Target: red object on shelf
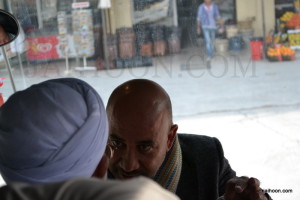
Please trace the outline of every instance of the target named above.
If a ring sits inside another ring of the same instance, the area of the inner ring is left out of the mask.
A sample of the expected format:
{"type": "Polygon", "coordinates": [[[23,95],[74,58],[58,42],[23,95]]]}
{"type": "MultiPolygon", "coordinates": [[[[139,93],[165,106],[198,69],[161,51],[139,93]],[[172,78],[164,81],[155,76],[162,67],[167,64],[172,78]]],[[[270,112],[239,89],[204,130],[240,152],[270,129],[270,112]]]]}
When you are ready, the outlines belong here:
{"type": "Polygon", "coordinates": [[[38,37],[28,38],[27,40],[29,47],[28,51],[27,52],[27,56],[28,60],[40,60],[55,59],[59,58],[59,55],[57,51],[57,47],[59,43],[57,36],[48,36],[46,37],[38,37]]]}
{"type": "MultiPolygon", "coordinates": [[[[0,93],[0,108],[4,103],[4,99],[2,93],[0,93]]],[[[6,78],[0,78],[0,87],[2,87],[4,83],[3,80],[6,78]]]]}
{"type": "Polygon", "coordinates": [[[251,40],[250,43],[251,48],[252,60],[262,60],[263,58],[263,41],[261,40],[251,40]]]}
{"type": "Polygon", "coordinates": [[[6,78],[0,78],[0,86],[1,88],[4,84],[4,81],[2,81],[6,78]]]}
{"type": "Polygon", "coordinates": [[[4,103],[4,101],[2,93],[0,93],[0,108],[4,103]]]}

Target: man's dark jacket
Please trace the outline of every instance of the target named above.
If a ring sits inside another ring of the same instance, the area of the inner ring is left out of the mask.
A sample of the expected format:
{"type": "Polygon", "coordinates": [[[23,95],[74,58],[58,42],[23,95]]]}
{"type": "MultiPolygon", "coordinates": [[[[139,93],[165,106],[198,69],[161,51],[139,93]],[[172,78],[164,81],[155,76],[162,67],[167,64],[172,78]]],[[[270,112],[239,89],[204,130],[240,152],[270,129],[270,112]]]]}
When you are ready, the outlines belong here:
{"type": "Polygon", "coordinates": [[[224,156],[223,150],[221,144],[218,139],[206,136],[195,135],[189,134],[178,134],[182,152],[183,161],[182,166],[182,170],[178,187],[176,193],[182,200],[216,200],[220,196],[224,194],[225,189],[225,185],[228,180],[236,176],[235,172],[231,168],[227,160],[224,156]]]}

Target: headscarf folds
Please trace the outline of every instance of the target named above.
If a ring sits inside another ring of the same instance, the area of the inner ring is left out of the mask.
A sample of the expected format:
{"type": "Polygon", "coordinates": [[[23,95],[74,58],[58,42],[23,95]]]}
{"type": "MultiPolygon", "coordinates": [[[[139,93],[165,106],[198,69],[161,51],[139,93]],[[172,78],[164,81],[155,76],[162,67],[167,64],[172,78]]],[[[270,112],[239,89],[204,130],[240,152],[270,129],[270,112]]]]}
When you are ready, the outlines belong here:
{"type": "Polygon", "coordinates": [[[0,109],[0,172],[6,182],[18,181],[32,183],[37,183],[59,181],[77,177],[90,177],[93,173],[105,151],[108,135],[108,128],[105,110],[102,100],[95,90],[85,82],[78,79],[69,78],[51,80],[32,86],[26,90],[15,93],[8,100],[0,109]]]}

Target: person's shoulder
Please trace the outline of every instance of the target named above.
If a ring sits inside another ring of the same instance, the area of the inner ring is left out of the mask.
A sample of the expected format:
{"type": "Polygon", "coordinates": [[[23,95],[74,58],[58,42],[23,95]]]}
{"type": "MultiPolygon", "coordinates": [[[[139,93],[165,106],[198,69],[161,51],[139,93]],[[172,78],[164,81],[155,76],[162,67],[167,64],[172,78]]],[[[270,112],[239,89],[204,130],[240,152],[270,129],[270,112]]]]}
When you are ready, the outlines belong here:
{"type": "Polygon", "coordinates": [[[204,7],[204,3],[202,3],[197,7],[199,8],[203,8],[204,7]]]}
{"type": "MultiPolygon", "coordinates": [[[[179,198],[175,195],[161,187],[158,183],[155,182],[151,179],[144,177],[138,177],[133,179],[125,180],[106,180],[108,181],[99,180],[93,179],[95,180],[87,179],[85,180],[85,184],[91,184],[87,187],[86,191],[82,191],[82,193],[89,191],[91,187],[95,187],[95,192],[88,197],[95,197],[99,194],[99,198],[90,198],[93,200],[107,199],[114,200],[122,199],[123,200],[136,200],[134,199],[145,200],[155,199],[162,200],[179,200],[179,198]],[[98,186],[102,184],[102,187],[98,186]]],[[[78,184],[78,189],[80,189],[84,183],[79,181],[80,187],[78,184]]],[[[86,198],[81,198],[84,199],[86,198]]],[[[64,200],[66,199],[61,199],[64,200]]]]}
{"type": "Polygon", "coordinates": [[[193,163],[202,163],[204,159],[206,163],[206,165],[210,166],[214,166],[214,163],[218,163],[223,162],[220,160],[224,158],[224,156],[223,149],[221,144],[217,138],[212,137],[203,135],[185,134],[178,134],[179,141],[181,148],[183,157],[184,157],[186,161],[193,163]]]}
{"type": "Polygon", "coordinates": [[[204,135],[188,134],[179,133],[178,135],[180,144],[183,148],[187,147],[188,148],[200,150],[207,149],[217,149],[220,144],[219,140],[217,138],[204,135]]]}
{"type": "Polygon", "coordinates": [[[212,137],[204,135],[192,134],[182,133],[178,133],[179,140],[187,141],[202,142],[212,142],[216,140],[216,138],[214,137],[212,137]]]}
{"type": "Polygon", "coordinates": [[[105,181],[100,179],[92,178],[81,178],[60,182],[34,185],[19,183],[14,183],[0,188],[0,196],[5,198],[7,200],[25,200],[29,199],[34,200],[41,200],[39,199],[49,200],[53,199],[60,200],[79,200],[81,199],[98,200],[106,199],[115,200],[121,199],[126,200],[133,200],[137,199],[142,200],[150,200],[151,195],[155,194],[153,199],[166,200],[179,200],[179,198],[170,192],[166,190],[153,181],[147,178],[141,177],[124,181],[112,180],[105,181]]]}
{"type": "Polygon", "coordinates": [[[214,9],[218,9],[219,8],[218,4],[214,3],[212,3],[212,7],[213,5],[214,9]]]}

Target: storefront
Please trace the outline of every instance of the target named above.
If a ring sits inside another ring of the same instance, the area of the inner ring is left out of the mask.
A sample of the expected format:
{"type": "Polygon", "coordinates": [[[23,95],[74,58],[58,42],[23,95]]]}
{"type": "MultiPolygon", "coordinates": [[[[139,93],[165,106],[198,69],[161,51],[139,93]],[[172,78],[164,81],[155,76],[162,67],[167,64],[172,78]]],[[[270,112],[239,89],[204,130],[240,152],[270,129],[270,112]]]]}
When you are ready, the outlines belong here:
{"type": "MultiPolygon", "coordinates": [[[[153,57],[179,53],[181,48],[199,45],[199,37],[196,33],[196,15],[198,7],[204,1],[200,0],[185,1],[181,0],[153,0],[149,1],[131,0],[110,0],[108,9],[100,9],[99,4],[104,1],[95,0],[76,2],[72,0],[5,0],[2,5],[16,15],[26,35],[27,44],[26,57],[29,62],[44,61],[71,58],[82,59],[85,67],[87,59],[97,60],[95,65],[99,68],[121,68],[131,66],[151,66],[153,57]]],[[[229,0],[225,1],[217,0],[222,18],[226,26],[226,34],[221,35],[216,42],[216,49],[221,51],[235,50],[239,51],[243,48],[250,48],[250,38],[255,37],[266,37],[271,30],[278,30],[281,15],[279,9],[287,9],[295,11],[298,1],[280,1],[268,0],[264,1],[258,0],[249,2],[245,0],[229,0]]],[[[298,46],[297,39],[298,31],[290,27],[289,34],[292,46],[298,46]]]]}
{"type": "Polygon", "coordinates": [[[276,15],[276,26],[273,32],[270,32],[266,39],[266,43],[268,47],[267,52],[267,58],[271,61],[288,61],[295,60],[295,50],[300,49],[300,21],[299,4],[299,0],[295,0],[283,1],[278,0],[275,1],[276,15]]]}
{"type": "Polygon", "coordinates": [[[71,0],[7,0],[3,3],[5,8],[13,13],[19,21],[21,28],[25,31],[27,47],[26,54],[27,61],[32,62],[45,61],[68,58],[81,58],[86,61],[88,58],[101,56],[100,46],[101,42],[101,18],[100,9],[98,9],[98,0],[75,3],[71,0]]]}

